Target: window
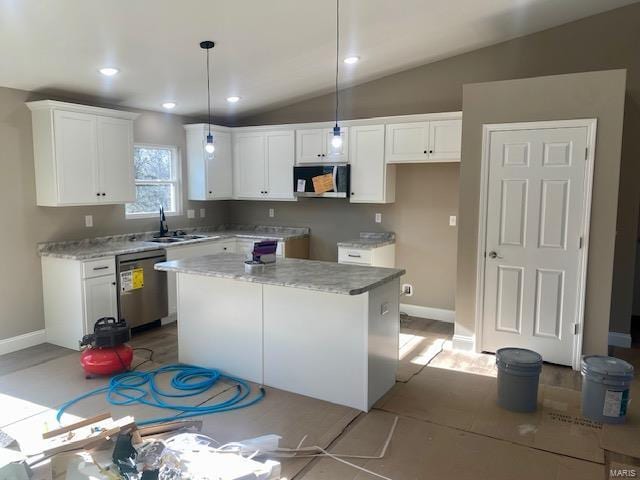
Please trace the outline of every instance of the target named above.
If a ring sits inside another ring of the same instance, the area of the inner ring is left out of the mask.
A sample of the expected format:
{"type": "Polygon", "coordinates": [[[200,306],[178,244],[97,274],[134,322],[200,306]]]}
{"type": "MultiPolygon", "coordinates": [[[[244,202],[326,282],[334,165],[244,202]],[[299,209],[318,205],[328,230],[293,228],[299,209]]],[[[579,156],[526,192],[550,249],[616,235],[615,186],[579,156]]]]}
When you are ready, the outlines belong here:
{"type": "Polygon", "coordinates": [[[133,218],[138,217],[145,217],[157,215],[160,207],[162,206],[166,214],[179,214],[181,210],[180,199],[180,164],[176,147],[167,146],[134,145],[134,166],[136,197],[136,202],[126,204],[126,215],[133,218]]]}

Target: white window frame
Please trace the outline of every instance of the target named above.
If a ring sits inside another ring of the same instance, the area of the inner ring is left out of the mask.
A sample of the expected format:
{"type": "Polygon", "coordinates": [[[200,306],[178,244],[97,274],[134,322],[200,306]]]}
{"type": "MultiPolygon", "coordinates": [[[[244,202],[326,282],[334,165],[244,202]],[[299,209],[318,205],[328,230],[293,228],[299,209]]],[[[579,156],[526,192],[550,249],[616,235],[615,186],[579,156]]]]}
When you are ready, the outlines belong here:
{"type": "MultiPolygon", "coordinates": [[[[137,195],[137,187],[140,185],[172,184],[174,186],[175,198],[175,211],[169,212],[165,211],[165,216],[180,216],[183,214],[182,209],[182,162],[179,148],[174,145],[167,145],[143,143],[135,143],[133,148],[163,149],[167,149],[171,150],[172,164],[172,170],[175,174],[173,180],[138,180],[134,179],[135,186],[137,195]]],[[[125,208],[126,219],[154,218],[158,216],[158,212],[133,213],[127,213],[125,208]]],[[[135,176],[135,166],[134,168],[134,178],[135,176]]]]}

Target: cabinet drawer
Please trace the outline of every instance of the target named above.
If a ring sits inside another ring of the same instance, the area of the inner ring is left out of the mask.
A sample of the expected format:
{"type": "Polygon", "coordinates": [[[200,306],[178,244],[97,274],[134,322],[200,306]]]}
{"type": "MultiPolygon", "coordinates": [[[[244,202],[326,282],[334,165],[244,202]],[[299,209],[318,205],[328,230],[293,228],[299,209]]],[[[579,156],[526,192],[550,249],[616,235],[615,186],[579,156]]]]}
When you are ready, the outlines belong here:
{"type": "Polygon", "coordinates": [[[83,262],[82,267],[82,278],[90,278],[102,276],[107,275],[111,275],[115,274],[115,257],[110,257],[89,261],[83,262]]]}
{"type": "Polygon", "coordinates": [[[338,256],[338,263],[350,263],[357,264],[370,265],[372,261],[372,250],[361,249],[347,248],[339,247],[338,256]]]}

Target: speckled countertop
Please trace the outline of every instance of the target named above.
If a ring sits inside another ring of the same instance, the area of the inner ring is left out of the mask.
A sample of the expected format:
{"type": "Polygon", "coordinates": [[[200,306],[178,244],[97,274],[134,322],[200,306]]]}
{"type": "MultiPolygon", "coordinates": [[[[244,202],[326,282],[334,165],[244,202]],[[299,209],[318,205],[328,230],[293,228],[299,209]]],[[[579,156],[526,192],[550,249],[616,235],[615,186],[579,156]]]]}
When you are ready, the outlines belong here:
{"type": "Polygon", "coordinates": [[[246,273],[244,269],[244,256],[237,254],[222,253],[187,259],[159,263],[154,266],[158,270],[184,273],[258,283],[349,295],[357,295],[366,292],[403,275],[406,271],[402,269],[349,265],[330,262],[284,258],[272,265],[265,265],[263,272],[246,273]]]}
{"type": "Polygon", "coordinates": [[[356,248],[363,249],[371,249],[395,243],[395,232],[362,232],[359,238],[340,242],[337,243],[338,247],[356,248]]]}
{"type": "Polygon", "coordinates": [[[76,260],[85,260],[102,257],[159,249],[172,248],[177,246],[194,244],[231,238],[268,239],[283,241],[307,237],[309,236],[309,228],[303,227],[284,227],[241,225],[225,225],[214,227],[184,228],[179,230],[191,235],[200,235],[204,237],[172,243],[156,243],[150,241],[158,232],[146,232],[90,238],[81,240],[42,243],[38,244],[38,252],[40,256],[48,256],[76,260]]]}

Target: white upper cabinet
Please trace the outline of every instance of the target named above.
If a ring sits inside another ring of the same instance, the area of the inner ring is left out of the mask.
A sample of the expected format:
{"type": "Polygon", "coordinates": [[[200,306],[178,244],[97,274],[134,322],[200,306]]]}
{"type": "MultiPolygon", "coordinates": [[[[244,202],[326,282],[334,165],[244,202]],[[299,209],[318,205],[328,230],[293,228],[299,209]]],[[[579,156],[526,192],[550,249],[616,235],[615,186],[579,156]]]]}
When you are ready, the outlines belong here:
{"type": "Polygon", "coordinates": [[[293,190],[293,171],[294,149],[294,131],[275,131],[266,133],[265,144],[266,154],[265,185],[266,197],[270,199],[288,200],[294,199],[293,190]]]}
{"type": "Polygon", "coordinates": [[[350,131],[349,156],[351,163],[351,186],[350,203],[391,203],[395,201],[395,187],[396,165],[386,165],[384,160],[385,126],[381,125],[361,126],[351,127],[350,131]]]}
{"type": "Polygon", "coordinates": [[[43,206],[88,205],[125,203],[135,201],[135,189],[133,175],[133,121],[138,115],[133,113],[46,100],[26,103],[32,111],[33,136],[37,199],[37,204],[43,206]]]}
{"type": "Polygon", "coordinates": [[[234,171],[235,197],[241,199],[274,200],[295,200],[293,193],[294,134],[291,129],[281,131],[259,131],[234,133],[234,171]]]}
{"type": "Polygon", "coordinates": [[[385,155],[387,163],[407,163],[460,161],[461,143],[461,119],[443,119],[418,122],[392,124],[386,125],[386,150],[385,155]]]}
{"type": "Polygon", "coordinates": [[[133,148],[133,138],[132,121],[123,119],[98,116],[97,120],[99,175],[99,182],[102,191],[101,196],[103,201],[107,203],[125,203],[135,201],[136,197],[133,162],[131,155],[133,148]]]}
{"type": "Polygon", "coordinates": [[[296,130],[296,164],[313,164],[329,162],[337,162],[344,163],[348,162],[348,129],[342,126],[341,131],[343,142],[341,147],[337,149],[332,146],[331,141],[333,136],[333,132],[332,128],[304,129],[296,130]]]}
{"type": "Polygon", "coordinates": [[[265,148],[264,133],[260,132],[254,132],[250,133],[239,133],[234,135],[234,168],[236,189],[235,194],[236,198],[253,199],[260,199],[264,197],[265,155],[265,148]]]}
{"type": "Polygon", "coordinates": [[[188,199],[193,200],[218,200],[229,199],[233,197],[233,184],[231,134],[226,127],[212,126],[211,132],[214,139],[215,150],[211,155],[204,150],[206,142],[206,137],[209,131],[207,124],[185,125],[187,137],[188,189],[188,199]]]}
{"type": "Polygon", "coordinates": [[[400,162],[424,162],[428,160],[429,128],[429,122],[415,122],[411,123],[392,124],[387,125],[386,160],[389,163],[400,162]]]}
{"type": "Polygon", "coordinates": [[[461,153],[462,120],[436,120],[429,122],[429,161],[460,161],[461,153]]]}

